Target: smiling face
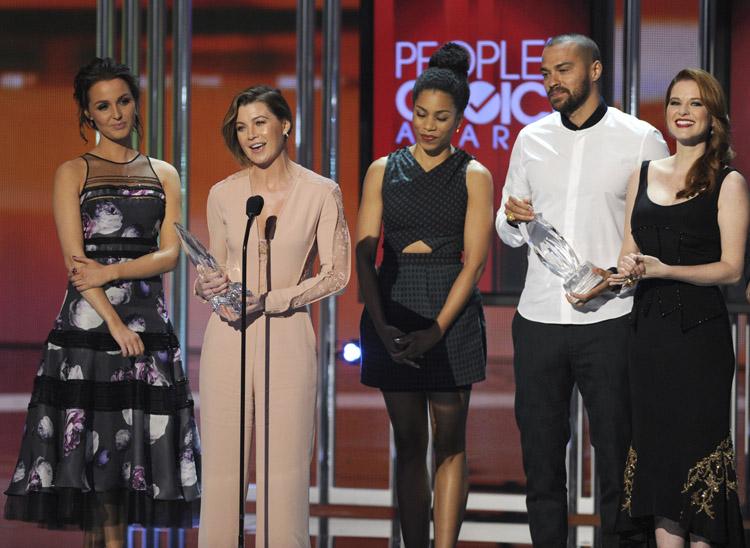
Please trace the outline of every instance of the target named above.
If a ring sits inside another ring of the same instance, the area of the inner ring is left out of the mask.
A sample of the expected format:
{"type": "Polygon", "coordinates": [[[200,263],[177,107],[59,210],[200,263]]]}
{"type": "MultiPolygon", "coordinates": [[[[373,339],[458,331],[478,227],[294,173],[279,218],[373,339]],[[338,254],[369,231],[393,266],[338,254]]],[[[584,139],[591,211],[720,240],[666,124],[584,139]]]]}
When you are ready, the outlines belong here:
{"type": "Polygon", "coordinates": [[[450,146],[451,139],[461,120],[457,112],[452,96],[446,92],[438,90],[426,89],[420,93],[414,103],[412,125],[417,145],[429,154],[436,154],[450,146]]]}
{"type": "Polygon", "coordinates": [[[237,140],[247,158],[252,164],[262,167],[270,165],[281,153],[285,148],[287,138],[283,135],[288,133],[291,127],[290,121],[277,118],[263,101],[255,101],[238,107],[235,127],[237,140]]]}
{"type": "Polygon", "coordinates": [[[712,118],[701,96],[700,88],[694,80],[679,80],[672,86],[666,108],[666,119],[668,131],[679,142],[685,145],[694,145],[705,141],[712,125],[712,118]]]}
{"type": "Polygon", "coordinates": [[[93,124],[103,137],[113,141],[121,141],[129,139],[136,120],[136,102],[126,82],[119,78],[109,80],[101,80],[92,85],[88,91],[88,108],[84,111],[86,116],[93,124]]]}
{"type": "Polygon", "coordinates": [[[552,107],[556,110],[569,116],[580,108],[592,94],[593,84],[599,77],[601,73],[601,65],[598,61],[590,62],[582,53],[582,49],[577,43],[570,41],[547,47],[543,51],[541,68],[545,89],[552,107]]]}

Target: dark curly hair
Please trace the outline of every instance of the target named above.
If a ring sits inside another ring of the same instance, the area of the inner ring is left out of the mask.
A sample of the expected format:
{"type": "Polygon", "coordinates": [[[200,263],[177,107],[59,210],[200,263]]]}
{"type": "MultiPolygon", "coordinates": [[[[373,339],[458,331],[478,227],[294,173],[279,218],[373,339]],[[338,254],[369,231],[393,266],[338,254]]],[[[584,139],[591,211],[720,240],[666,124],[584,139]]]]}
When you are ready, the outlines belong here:
{"type": "MultiPolygon", "coordinates": [[[[293,125],[293,118],[290,106],[279,90],[266,85],[256,85],[239,92],[233,99],[225,116],[222,126],[222,134],[227,147],[241,165],[249,165],[250,161],[245,154],[237,138],[236,123],[239,107],[258,101],[264,103],[275,116],[281,121],[288,121],[290,125],[290,132],[293,125]]],[[[288,137],[288,132],[284,137],[288,137]]]]}
{"type": "Polygon", "coordinates": [[[681,81],[694,81],[698,86],[701,99],[711,117],[712,124],[705,138],[706,147],[704,154],[693,163],[686,176],[686,187],[675,194],[677,198],[688,198],[700,193],[713,190],[720,172],[735,156],[731,146],[730,134],[731,130],[726,98],[721,86],[717,79],[707,71],[697,68],[685,68],[678,72],[669,85],[666,92],[664,102],[665,114],[670,101],[672,90],[675,84],[681,81]]]}
{"type": "Polygon", "coordinates": [[[428,68],[416,79],[412,94],[414,103],[423,90],[438,90],[449,94],[453,98],[454,104],[461,117],[469,101],[470,91],[468,81],[468,75],[470,62],[469,55],[465,48],[453,42],[449,42],[442,45],[430,58],[428,68]]]}
{"type": "Polygon", "coordinates": [[[95,123],[86,116],[85,112],[88,108],[90,88],[99,81],[107,81],[119,78],[126,83],[135,102],[135,130],[140,137],[142,128],[138,111],[140,92],[137,80],[127,65],[117,63],[111,58],[102,58],[96,57],[87,64],[80,68],[74,79],[74,91],[73,95],[78,105],[79,121],[79,131],[83,141],[88,142],[84,131],[84,127],[96,128],[95,123]]]}

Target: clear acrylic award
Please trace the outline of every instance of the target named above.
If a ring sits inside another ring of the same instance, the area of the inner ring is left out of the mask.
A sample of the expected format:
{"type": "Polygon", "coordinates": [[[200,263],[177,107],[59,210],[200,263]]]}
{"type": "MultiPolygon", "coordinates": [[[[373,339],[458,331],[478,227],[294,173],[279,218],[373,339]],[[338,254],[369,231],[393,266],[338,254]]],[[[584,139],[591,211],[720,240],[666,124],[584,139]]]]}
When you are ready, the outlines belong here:
{"type": "Polygon", "coordinates": [[[594,265],[587,261],[582,263],[572,247],[546,219],[541,214],[537,212],[533,221],[519,223],[519,229],[524,239],[547,269],[563,279],[563,287],[567,293],[585,294],[602,282],[603,278],[594,271],[594,265]]]}
{"type": "MultiPolygon", "coordinates": [[[[223,270],[216,260],[199,240],[179,223],[175,223],[175,227],[183,249],[191,262],[196,267],[201,266],[207,270],[212,270],[222,272],[223,270]]],[[[237,314],[241,314],[242,308],[242,284],[238,282],[230,282],[226,291],[220,295],[213,296],[209,300],[213,310],[218,313],[219,306],[225,306],[234,310],[237,314]]],[[[252,294],[248,289],[247,294],[249,298],[252,294]]]]}

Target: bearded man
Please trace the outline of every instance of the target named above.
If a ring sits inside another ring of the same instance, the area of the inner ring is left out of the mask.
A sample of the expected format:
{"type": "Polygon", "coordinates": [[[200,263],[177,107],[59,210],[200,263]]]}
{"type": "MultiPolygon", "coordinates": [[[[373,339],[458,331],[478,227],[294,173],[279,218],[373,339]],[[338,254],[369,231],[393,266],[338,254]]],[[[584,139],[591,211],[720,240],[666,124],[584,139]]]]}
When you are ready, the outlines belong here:
{"type": "Polygon", "coordinates": [[[533,545],[546,548],[566,547],[568,530],[565,452],[570,436],[570,402],[574,385],[578,384],[589,418],[591,440],[595,450],[600,492],[601,540],[604,547],[620,545],[615,525],[630,434],[630,416],[626,351],[631,297],[609,290],[607,268],[616,265],[624,230],[625,197],[628,179],[643,161],[665,157],[670,153],[660,133],[651,125],[605,104],[597,86],[603,70],[598,46],[588,36],[567,33],[550,39],[543,52],[541,70],[553,113],[523,128],[515,141],[503,193],[503,207],[496,217],[496,228],[503,242],[515,248],[525,243],[518,227],[541,213],[575,249],[580,258],[595,264],[604,281],[587,294],[566,294],[562,279],[550,272],[530,250],[528,270],[513,326],[516,419],[520,431],[524,466],[527,479],[527,507],[533,545]]]}

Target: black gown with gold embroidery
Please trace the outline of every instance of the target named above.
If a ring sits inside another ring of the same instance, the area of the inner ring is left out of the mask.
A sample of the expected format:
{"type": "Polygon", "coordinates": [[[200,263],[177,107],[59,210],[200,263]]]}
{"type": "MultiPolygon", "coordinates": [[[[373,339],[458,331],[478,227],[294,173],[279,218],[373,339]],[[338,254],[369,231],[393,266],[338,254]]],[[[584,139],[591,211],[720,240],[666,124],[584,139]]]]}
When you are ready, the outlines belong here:
{"type": "MultiPolygon", "coordinates": [[[[684,530],[709,540],[716,546],[744,546],[744,536],[737,491],[734,453],[730,428],[730,402],[735,360],[729,320],[722,294],[717,286],[700,286],[678,281],[655,279],[638,283],[633,314],[633,329],[630,344],[630,379],[633,415],[633,438],[624,475],[624,494],[622,513],[648,529],[653,529],[653,517],[664,517],[679,523],[684,530]]],[[[721,243],[717,215],[718,196],[724,177],[732,170],[724,169],[714,190],[671,206],[661,206],[652,202],[647,195],[648,161],[641,169],[640,184],[631,219],[631,230],[641,253],[654,256],[669,265],[697,265],[715,262],[721,259],[721,243]]]]}

